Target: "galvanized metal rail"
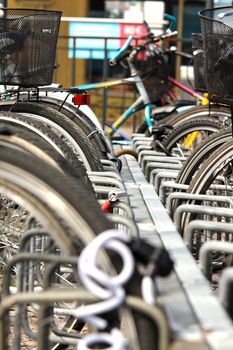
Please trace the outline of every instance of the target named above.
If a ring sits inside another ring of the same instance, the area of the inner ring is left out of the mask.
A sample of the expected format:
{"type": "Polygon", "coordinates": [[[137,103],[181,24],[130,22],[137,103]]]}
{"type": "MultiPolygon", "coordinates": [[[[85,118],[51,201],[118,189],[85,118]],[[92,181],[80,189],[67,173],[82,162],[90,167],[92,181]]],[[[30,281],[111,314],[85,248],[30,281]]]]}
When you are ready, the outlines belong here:
{"type": "MultiPolygon", "coordinates": [[[[129,197],[129,202],[134,214],[135,221],[138,227],[139,235],[144,238],[155,244],[160,243],[168,250],[175,262],[174,273],[169,277],[165,279],[160,278],[156,279],[156,284],[158,292],[158,298],[165,308],[169,322],[170,329],[172,333],[173,341],[172,349],[198,349],[229,350],[233,348],[233,325],[231,320],[224,308],[211,289],[209,282],[200,269],[169,215],[169,214],[158,195],[153,184],[149,183],[143,173],[138,161],[133,157],[129,155],[121,156],[123,165],[121,174],[125,188],[129,197]]],[[[137,147],[141,147],[139,136],[134,143],[137,147]]],[[[142,137],[142,144],[149,145],[142,137]]],[[[140,155],[139,162],[144,158],[140,155]]],[[[153,153],[149,151],[150,157],[153,153]]],[[[146,150],[144,156],[148,155],[146,150]]]]}

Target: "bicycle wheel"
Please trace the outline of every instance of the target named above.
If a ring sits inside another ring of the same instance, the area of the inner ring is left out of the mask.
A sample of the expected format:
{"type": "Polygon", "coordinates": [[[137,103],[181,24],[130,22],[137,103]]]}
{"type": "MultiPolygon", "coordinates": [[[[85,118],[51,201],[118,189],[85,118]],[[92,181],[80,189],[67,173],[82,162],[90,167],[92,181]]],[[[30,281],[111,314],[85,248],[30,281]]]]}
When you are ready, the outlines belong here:
{"type": "MultiPolygon", "coordinates": [[[[179,172],[176,179],[176,183],[189,185],[195,174],[202,165],[214,151],[224,143],[232,139],[232,133],[231,128],[228,128],[213,134],[205,141],[200,146],[196,148],[188,158],[179,172]]],[[[171,211],[171,216],[175,212],[177,208],[183,201],[177,199],[173,201],[171,211]]]]}
{"type": "Polygon", "coordinates": [[[99,171],[103,170],[102,165],[95,150],[86,136],[80,127],[79,127],[63,114],[62,113],[42,104],[27,102],[21,102],[14,105],[11,109],[12,112],[14,112],[26,114],[30,114],[30,117],[36,120],[43,122],[51,127],[55,131],[62,136],[64,140],[75,149],[78,155],[83,162],[86,169],[90,171],[99,171]]]}
{"type": "MultiPolygon", "coordinates": [[[[231,116],[231,112],[229,107],[225,106],[215,105],[210,107],[207,105],[203,105],[205,106],[196,106],[191,108],[186,111],[180,113],[170,114],[166,117],[163,118],[159,120],[156,120],[156,114],[154,117],[154,122],[155,126],[159,126],[165,124],[167,124],[173,127],[175,127],[184,122],[194,118],[200,118],[213,117],[217,119],[221,124],[223,124],[228,121],[231,116]]],[[[137,130],[138,133],[144,133],[148,130],[146,122],[143,122],[139,127],[137,130]]]]}
{"type": "MultiPolygon", "coordinates": [[[[101,212],[94,197],[90,196],[82,186],[78,186],[77,182],[73,183],[72,179],[56,171],[54,167],[50,168],[47,163],[40,161],[36,158],[26,154],[16,150],[13,154],[11,149],[0,147],[3,152],[0,152],[0,193],[5,194],[13,199],[14,203],[23,207],[32,214],[34,219],[38,220],[43,229],[48,232],[60,254],[69,256],[78,255],[83,246],[89,243],[95,235],[107,229],[111,226],[105,217],[101,212]]],[[[124,322],[131,324],[135,319],[137,324],[148,332],[155,328],[155,324],[142,315],[140,317],[137,312],[131,314],[129,310],[125,314],[124,322]]],[[[1,341],[2,348],[6,348],[8,325],[7,320],[3,325],[5,331],[1,341]]],[[[33,257],[36,253],[42,263],[46,258],[41,251],[33,253],[33,257]]],[[[50,242],[47,246],[46,254],[50,254],[54,250],[54,246],[50,242]]],[[[154,331],[153,336],[147,344],[149,350],[152,346],[153,340],[158,341],[154,331]]],[[[21,341],[21,346],[28,347],[26,336],[21,341]]],[[[28,301],[25,295],[25,302],[32,313],[32,306],[28,301]]],[[[48,328],[51,321],[49,318],[43,320],[43,324],[46,324],[48,328]]],[[[137,285],[138,278],[131,285],[134,291],[137,285]]],[[[33,261],[31,255],[29,255],[29,263],[33,261]]],[[[75,327],[69,330],[75,333],[75,327]]],[[[33,338],[30,346],[34,345],[33,338]]],[[[33,269],[37,268],[34,262],[33,269]]],[[[2,295],[2,300],[5,300],[4,295],[2,295]]],[[[114,318],[112,314],[110,318],[114,318]]],[[[69,288],[74,288],[73,285],[69,288]]],[[[26,312],[24,308],[23,313],[26,312]]]]}
{"type": "Polygon", "coordinates": [[[3,128],[0,132],[4,135],[5,129],[14,128],[18,129],[14,129],[13,133],[22,130],[20,131],[30,132],[32,136],[39,137],[41,141],[47,144],[47,147],[53,148],[54,150],[66,159],[73,168],[77,170],[77,172],[83,179],[86,184],[90,187],[90,182],[86,172],[86,170],[82,163],[78,159],[77,155],[69,145],[52,130],[41,122],[37,122],[28,116],[23,116],[19,114],[15,113],[5,112],[0,112],[0,122],[3,128]]]}
{"type": "MultiPolygon", "coordinates": [[[[79,232],[79,229],[72,224],[72,220],[77,221],[76,217],[72,218],[73,212],[77,211],[80,221],[80,225],[84,225],[83,229],[87,228],[92,232],[92,236],[84,234],[83,239],[87,242],[95,235],[111,226],[101,211],[95,197],[83,186],[83,182],[77,178],[72,177],[62,173],[62,172],[41,159],[16,149],[12,153],[12,148],[1,146],[0,158],[1,164],[1,194],[6,192],[5,187],[10,189],[13,184],[17,188],[21,185],[22,189],[18,189],[19,194],[24,191],[27,191],[27,197],[32,206],[33,195],[40,195],[42,203],[47,209],[52,211],[56,215],[60,214],[60,219],[64,221],[64,226],[61,222],[61,230],[65,229],[60,239],[56,234],[56,239],[59,244],[65,248],[67,244],[74,253],[76,243],[78,237],[75,232],[79,232]],[[58,192],[54,195],[63,198],[57,199],[57,203],[54,203],[51,189],[51,198],[45,194],[50,191],[50,187],[58,192]],[[59,205],[64,197],[64,208],[71,206],[70,213],[66,212],[59,205]],[[71,225],[72,231],[66,230],[71,225]],[[33,186],[36,182],[38,182],[38,186],[33,186]],[[71,238],[75,241],[70,242],[71,238]],[[40,188],[40,180],[42,183],[40,188]],[[25,179],[22,181],[24,175],[25,179]]],[[[29,212],[37,214],[37,207],[35,204],[32,209],[28,208],[29,212]]],[[[21,199],[18,195],[15,199],[21,202],[21,199]]],[[[38,202],[38,210],[41,208],[38,202]]],[[[61,231],[58,228],[58,233],[61,231]]],[[[27,208],[27,201],[25,204],[27,208]]]]}
{"type": "MultiPolygon", "coordinates": [[[[48,162],[52,165],[59,169],[65,174],[71,175],[82,180],[84,185],[88,188],[88,190],[93,192],[92,186],[85,169],[82,163],[75,157],[74,159],[70,158],[70,151],[68,159],[60,151],[61,148],[64,152],[63,146],[58,150],[45,139],[38,134],[33,130],[18,124],[13,121],[2,122],[0,115],[0,145],[6,145],[13,148],[17,147],[24,150],[24,151],[34,155],[43,160],[48,162]]],[[[61,139],[59,145],[62,144],[61,139]]],[[[67,146],[65,143],[65,147],[67,146]]],[[[51,138],[51,132],[50,135],[51,138]]]]}
{"type": "MultiPolygon", "coordinates": [[[[231,139],[215,150],[209,158],[203,164],[196,173],[189,186],[188,192],[194,194],[206,194],[215,195],[232,196],[232,183],[233,178],[232,169],[233,145],[233,140],[231,139]]],[[[183,232],[191,220],[202,217],[202,215],[195,214],[184,214],[182,220],[182,226],[181,228],[183,232]]],[[[201,202],[204,206],[206,202],[191,200],[187,203],[196,204],[201,204],[201,202]]],[[[216,202],[208,202],[208,206],[212,205],[216,207],[216,202]]],[[[217,221],[223,220],[220,216],[217,221]]]]}
{"type": "Polygon", "coordinates": [[[62,101],[58,100],[48,97],[40,97],[40,101],[45,105],[59,111],[65,115],[71,120],[77,124],[83,131],[92,144],[97,153],[98,157],[101,159],[108,159],[108,153],[110,153],[110,150],[104,138],[104,136],[101,130],[97,128],[95,124],[80,110],[76,108],[75,110],[70,108],[66,103],[62,106],[62,101]]]}
{"type": "Polygon", "coordinates": [[[183,112],[173,115],[171,115],[157,122],[155,118],[155,125],[166,124],[168,124],[174,127],[178,126],[181,122],[187,121],[194,118],[199,118],[212,117],[218,119],[216,120],[222,124],[223,124],[231,118],[231,112],[229,107],[221,105],[216,105],[212,106],[206,105],[202,105],[204,106],[196,106],[189,109],[183,112]]]}
{"type": "MultiPolygon", "coordinates": [[[[199,145],[207,138],[213,133],[222,128],[222,124],[216,123],[214,118],[200,119],[190,120],[181,124],[172,130],[165,138],[161,143],[163,148],[165,148],[170,154],[180,156],[185,158],[199,145]]],[[[155,140],[155,144],[159,150],[160,144],[155,140]]]]}
{"type": "MultiPolygon", "coordinates": [[[[48,235],[54,243],[57,250],[59,247],[59,252],[68,256],[74,255],[78,255],[83,246],[87,244],[97,234],[111,227],[111,225],[102,213],[99,206],[96,201],[95,197],[87,191],[81,182],[65,175],[62,172],[41,159],[15,148],[0,146],[0,182],[1,204],[1,266],[8,264],[12,256],[17,255],[17,243],[22,236],[24,231],[25,217],[30,213],[48,235]],[[10,212],[15,215],[15,221],[7,219],[10,212]]],[[[44,253],[48,254],[53,247],[50,243],[44,253]]],[[[40,257],[41,252],[37,253],[40,257]]]]}

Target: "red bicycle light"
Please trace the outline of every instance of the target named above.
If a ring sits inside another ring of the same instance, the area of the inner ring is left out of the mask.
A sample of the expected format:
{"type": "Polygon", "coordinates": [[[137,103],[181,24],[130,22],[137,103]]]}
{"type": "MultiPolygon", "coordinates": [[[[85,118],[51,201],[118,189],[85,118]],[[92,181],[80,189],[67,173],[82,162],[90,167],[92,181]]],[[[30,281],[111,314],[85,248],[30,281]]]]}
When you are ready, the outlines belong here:
{"type": "Polygon", "coordinates": [[[89,105],[90,103],[90,95],[88,94],[75,94],[73,98],[73,101],[74,105],[89,105]]]}

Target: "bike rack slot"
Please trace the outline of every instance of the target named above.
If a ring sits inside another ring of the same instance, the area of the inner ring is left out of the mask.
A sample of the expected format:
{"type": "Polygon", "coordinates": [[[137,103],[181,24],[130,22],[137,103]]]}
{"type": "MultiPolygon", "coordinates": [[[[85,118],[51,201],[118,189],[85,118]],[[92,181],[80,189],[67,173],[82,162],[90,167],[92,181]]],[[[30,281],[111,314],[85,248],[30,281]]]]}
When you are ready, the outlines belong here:
{"type": "Polygon", "coordinates": [[[155,151],[156,150],[146,149],[140,150],[138,149],[139,156],[138,157],[138,163],[141,164],[142,159],[146,156],[164,156],[165,158],[165,154],[164,153],[155,151]]]}
{"type": "Polygon", "coordinates": [[[167,198],[166,205],[167,209],[171,216],[172,216],[172,207],[173,201],[176,199],[189,200],[202,200],[208,202],[210,202],[225,203],[229,205],[229,207],[233,207],[233,199],[230,197],[214,195],[198,194],[185,193],[177,192],[173,192],[175,193],[171,193],[167,198]]]}
{"type": "MultiPolygon", "coordinates": [[[[137,147],[137,151],[139,154],[144,151],[152,151],[152,146],[150,144],[146,145],[147,144],[143,144],[137,147]]],[[[160,155],[165,155],[164,153],[160,152],[160,155]]]]}
{"type": "Polygon", "coordinates": [[[166,201],[167,193],[166,193],[169,189],[169,193],[172,193],[170,192],[176,190],[183,191],[187,191],[188,189],[188,185],[180,184],[175,183],[175,181],[164,181],[161,185],[159,191],[159,197],[162,203],[165,203],[166,201]]]}
{"type": "Polygon", "coordinates": [[[146,179],[148,179],[149,181],[151,171],[156,169],[167,170],[180,170],[182,166],[181,164],[172,164],[174,163],[168,164],[168,163],[166,164],[158,162],[149,162],[146,166],[144,174],[145,174],[146,179]]]}
{"type": "Polygon", "coordinates": [[[158,189],[159,182],[157,185],[155,179],[161,176],[158,174],[162,173],[165,174],[165,179],[167,176],[167,180],[163,180],[166,181],[172,181],[172,179],[176,179],[177,176],[179,172],[179,170],[169,170],[170,166],[170,164],[167,166],[169,167],[167,170],[167,167],[160,169],[162,168],[158,168],[152,169],[151,173],[150,171],[149,183],[153,185],[157,193],[159,193],[159,187],[158,189]],[[171,177],[168,175],[171,174],[171,177]]]}
{"type": "Polygon", "coordinates": [[[233,289],[232,291],[233,283],[233,267],[229,267],[225,269],[224,270],[222,274],[221,279],[219,282],[219,299],[221,303],[226,310],[230,316],[233,321],[233,308],[232,301],[233,289]]]}
{"type": "Polygon", "coordinates": [[[220,216],[226,218],[233,218],[233,210],[230,208],[216,207],[200,205],[190,204],[181,204],[176,210],[174,216],[174,222],[179,232],[181,229],[182,216],[184,213],[205,214],[211,216],[220,216]]]}
{"type": "Polygon", "coordinates": [[[132,237],[137,238],[139,237],[139,233],[138,228],[134,220],[133,220],[121,215],[113,214],[109,213],[111,214],[107,214],[108,219],[113,223],[115,224],[115,228],[116,228],[121,231],[126,232],[132,236],[132,237]]]}
{"type": "MultiPolygon", "coordinates": [[[[228,242],[230,236],[233,235],[233,224],[222,222],[224,223],[220,222],[201,220],[192,220],[187,226],[187,227],[184,232],[184,241],[187,242],[189,248],[192,254],[194,253],[193,246],[193,242],[195,231],[195,230],[204,231],[209,231],[205,234],[208,235],[210,232],[210,236],[212,236],[217,233],[220,233],[217,235],[220,239],[217,241],[221,241],[223,233],[225,236],[225,240],[226,238],[228,242]]],[[[209,280],[210,278],[206,275],[209,280]]],[[[205,242],[202,243],[205,244],[205,242]]]]}
{"type": "Polygon", "coordinates": [[[172,164],[181,166],[183,164],[179,161],[180,160],[173,157],[167,157],[155,156],[149,155],[151,156],[145,156],[142,160],[141,164],[140,165],[144,174],[146,171],[147,165],[153,162],[158,163],[162,163],[164,164],[164,168],[166,168],[167,164],[172,164]]]}
{"type": "Polygon", "coordinates": [[[171,181],[172,179],[176,179],[179,172],[180,171],[174,170],[166,170],[162,171],[152,170],[150,174],[150,178],[149,182],[154,185],[154,187],[157,193],[159,193],[159,190],[162,183],[166,181],[171,181]]]}
{"type": "Polygon", "coordinates": [[[212,270],[212,252],[218,252],[222,253],[233,254],[233,244],[229,242],[219,241],[215,241],[211,241],[205,242],[202,246],[200,250],[199,257],[199,261],[200,267],[205,275],[209,280],[211,280],[212,270]]]}

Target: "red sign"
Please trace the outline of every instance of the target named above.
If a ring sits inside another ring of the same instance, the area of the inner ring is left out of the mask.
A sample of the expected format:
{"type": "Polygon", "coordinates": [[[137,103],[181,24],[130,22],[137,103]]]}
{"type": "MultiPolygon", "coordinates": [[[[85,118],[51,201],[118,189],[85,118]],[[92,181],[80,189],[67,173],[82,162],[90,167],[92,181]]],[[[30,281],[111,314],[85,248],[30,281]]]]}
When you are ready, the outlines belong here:
{"type": "MultiPolygon", "coordinates": [[[[144,24],[125,23],[120,23],[120,37],[128,38],[131,35],[137,38],[141,38],[140,37],[145,35],[148,34],[147,30],[144,24]]],[[[121,38],[120,42],[120,46],[124,45],[125,39],[123,41],[121,38]]]]}

